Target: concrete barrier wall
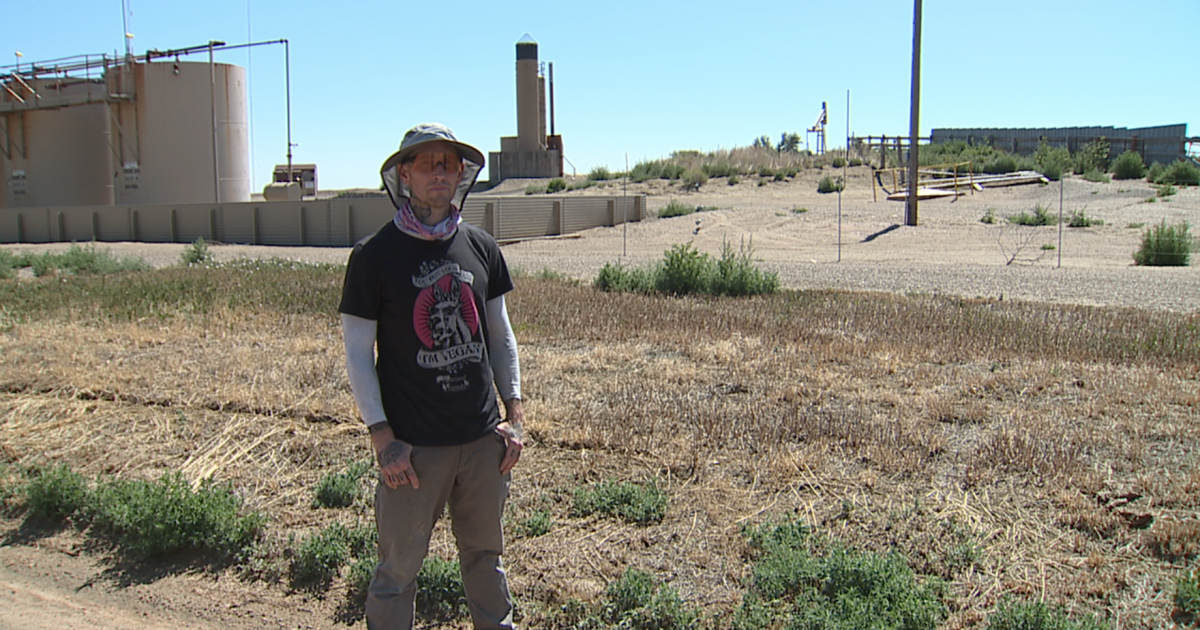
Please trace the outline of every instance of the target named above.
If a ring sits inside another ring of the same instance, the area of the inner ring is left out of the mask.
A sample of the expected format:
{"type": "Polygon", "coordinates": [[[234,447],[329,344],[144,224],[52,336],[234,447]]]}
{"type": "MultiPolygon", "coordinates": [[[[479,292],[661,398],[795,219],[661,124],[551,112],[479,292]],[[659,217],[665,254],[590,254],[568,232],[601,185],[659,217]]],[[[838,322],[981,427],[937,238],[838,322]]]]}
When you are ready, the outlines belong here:
{"type": "MultiPolygon", "coordinates": [[[[39,208],[0,208],[0,243],[84,242],[91,241],[113,242],[125,241],[190,243],[201,237],[210,242],[293,246],[348,246],[368,235],[392,218],[395,211],[388,199],[367,199],[174,205],[108,206],[70,206],[39,208]]],[[[645,196],[574,196],[556,195],[518,196],[479,196],[469,197],[463,212],[464,220],[488,231],[501,241],[570,233],[630,221],[639,221],[645,216],[645,196]]]]}

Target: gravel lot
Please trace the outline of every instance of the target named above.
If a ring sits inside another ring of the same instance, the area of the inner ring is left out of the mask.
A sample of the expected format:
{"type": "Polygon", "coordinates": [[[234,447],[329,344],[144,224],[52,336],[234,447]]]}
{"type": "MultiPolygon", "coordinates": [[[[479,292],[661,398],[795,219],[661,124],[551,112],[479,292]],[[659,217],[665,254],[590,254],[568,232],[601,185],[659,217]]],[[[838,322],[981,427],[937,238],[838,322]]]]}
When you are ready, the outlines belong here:
{"type": "MultiPolygon", "coordinates": [[[[1167,201],[1155,198],[1155,189],[1143,181],[1096,183],[1072,177],[1063,183],[993,188],[958,198],[921,201],[918,227],[903,226],[904,203],[874,199],[868,167],[849,170],[847,191],[839,196],[816,194],[816,181],[826,172],[809,170],[790,181],[759,184],[754,177],[729,187],[724,179],[713,179],[698,192],[683,192],[665,180],[629,185],[629,194],[647,194],[651,216],[673,199],[708,211],[667,219],[648,218],[639,223],[503,245],[511,267],[531,274],[547,269],[589,282],[604,264],[651,265],[672,245],[692,241],[700,251],[718,255],[724,242],[751,245],[763,268],[777,272],[786,288],[833,289],[952,295],[1095,305],[1110,305],[1189,312],[1200,312],[1200,267],[1154,268],[1133,266],[1132,258],[1145,227],[1164,221],[1200,226],[1200,189],[1181,189],[1167,201]],[[1064,217],[1077,210],[1105,224],[1084,228],[1062,228],[1054,227],[1027,228],[1010,225],[1004,218],[1041,205],[1057,215],[1061,193],[1064,217]],[[990,225],[979,220],[990,212],[997,220],[990,225]]],[[[315,262],[345,263],[348,248],[280,247],[212,245],[218,261],[247,257],[277,257],[315,262]]],[[[140,256],[156,266],[178,264],[184,244],[105,243],[118,256],[140,256]]],[[[2,246],[15,252],[66,248],[64,244],[2,246]]],[[[529,182],[508,182],[491,194],[521,191],[529,182]]],[[[606,194],[620,194],[621,184],[612,182],[598,186],[606,194]]]]}

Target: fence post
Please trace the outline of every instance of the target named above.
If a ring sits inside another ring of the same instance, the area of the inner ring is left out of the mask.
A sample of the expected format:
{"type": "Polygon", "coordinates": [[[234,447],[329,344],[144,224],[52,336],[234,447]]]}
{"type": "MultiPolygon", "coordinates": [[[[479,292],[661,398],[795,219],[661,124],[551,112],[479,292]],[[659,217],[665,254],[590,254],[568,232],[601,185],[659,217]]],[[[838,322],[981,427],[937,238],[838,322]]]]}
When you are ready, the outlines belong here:
{"type": "Polygon", "coordinates": [[[485,203],[485,209],[483,221],[483,228],[495,237],[495,221],[494,212],[495,204],[491,202],[485,203]]]}
{"type": "Polygon", "coordinates": [[[217,212],[215,208],[211,208],[209,214],[209,242],[217,242],[217,212]]]}
{"type": "Polygon", "coordinates": [[[99,231],[99,217],[98,212],[93,211],[91,214],[91,229],[92,235],[91,240],[94,241],[100,240],[98,239],[99,231]]]}
{"type": "Polygon", "coordinates": [[[252,244],[257,245],[259,244],[259,208],[256,206],[252,208],[251,224],[251,240],[252,244]]]}
{"type": "Polygon", "coordinates": [[[554,220],[555,234],[559,235],[563,234],[564,225],[563,216],[563,200],[555,200],[553,203],[552,209],[554,220]]]}
{"type": "Polygon", "coordinates": [[[299,209],[298,213],[299,223],[299,245],[304,246],[306,242],[305,223],[304,219],[305,217],[305,209],[303,205],[299,209]]]}
{"type": "Polygon", "coordinates": [[[24,227],[23,214],[16,214],[16,240],[18,244],[24,242],[24,227]]]}
{"type": "Polygon", "coordinates": [[[66,242],[65,227],[65,222],[64,215],[61,211],[57,213],[58,242],[66,242]]]}
{"type": "Polygon", "coordinates": [[[138,225],[138,210],[129,209],[130,223],[130,228],[131,240],[135,242],[139,242],[138,225]]]}
{"type": "Polygon", "coordinates": [[[609,198],[606,203],[608,216],[608,226],[613,226],[617,225],[616,219],[615,200],[609,198]]]}

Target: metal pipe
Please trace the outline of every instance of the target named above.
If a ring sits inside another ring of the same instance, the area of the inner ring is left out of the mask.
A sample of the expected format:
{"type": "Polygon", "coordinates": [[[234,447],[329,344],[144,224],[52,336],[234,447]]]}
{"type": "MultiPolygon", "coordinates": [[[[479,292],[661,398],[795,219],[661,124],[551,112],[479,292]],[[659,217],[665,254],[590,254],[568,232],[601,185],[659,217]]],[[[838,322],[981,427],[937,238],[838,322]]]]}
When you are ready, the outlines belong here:
{"type": "Polygon", "coordinates": [[[554,83],[553,62],[549,62],[549,80],[550,84],[549,95],[550,119],[550,134],[551,136],[555,135],[554,93],[554,83]]]}
{"type": "Polygon", "coordinates": [[[293,161],[292,149],[293,145],[291,135],[291,118],[290,95],[290,45],[287,39],[280,40],[285,46],[285,70],[286,92],[287,124],[287,145],[288,183],[293,181],[293,161]]]}
{"type": "Polygon", "coordinates": [[[219,166],[217,144],[217,129],[215,103],[215,67],[213,57],[213,46],[216,42],[210,40],[209,45],[210,85],[210,103],[212,126],[212,147],[213,163],[214,203],[220,203],[219,184],[219,166]]]}

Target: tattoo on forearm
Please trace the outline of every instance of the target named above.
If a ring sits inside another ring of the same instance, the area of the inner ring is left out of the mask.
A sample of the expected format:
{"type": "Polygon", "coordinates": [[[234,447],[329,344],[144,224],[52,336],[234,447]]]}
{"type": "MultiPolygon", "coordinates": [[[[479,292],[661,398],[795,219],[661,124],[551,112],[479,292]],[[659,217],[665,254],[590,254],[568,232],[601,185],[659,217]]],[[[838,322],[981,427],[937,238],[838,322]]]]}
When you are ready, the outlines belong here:
{"type": "Polygon", "coordinates": [[[411,447],[403,443],[397,441],[390,444],[378,453],[378,457],[381,468],[385,468],[389,466],[404,457],[411,449],[411,447]]]}

